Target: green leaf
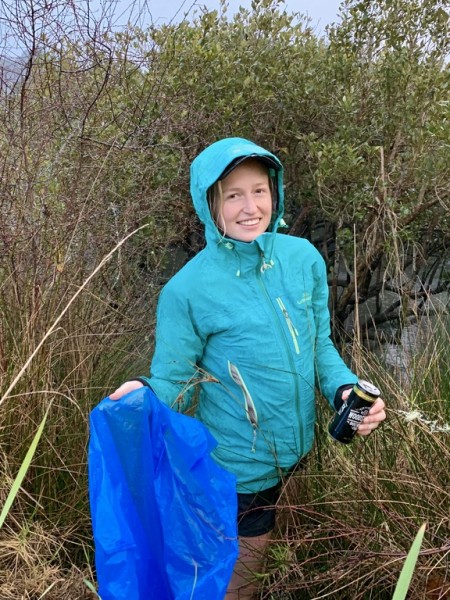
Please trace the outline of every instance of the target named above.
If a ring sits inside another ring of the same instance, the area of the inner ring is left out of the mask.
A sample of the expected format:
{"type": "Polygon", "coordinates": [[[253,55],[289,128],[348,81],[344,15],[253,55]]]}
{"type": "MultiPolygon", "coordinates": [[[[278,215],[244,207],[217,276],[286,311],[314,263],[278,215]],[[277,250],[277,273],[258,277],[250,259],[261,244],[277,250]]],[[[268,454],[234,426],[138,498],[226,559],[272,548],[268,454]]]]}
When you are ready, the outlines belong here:
{"type": "Polygon", "coordinates": [[[28,469],[34,456],[38,444],[43,432],[49,411],[50,406],[46,412],[28,450],[8,495],[0,515],[0,530],[2,526],[19,490],[28,469]]]}
{"type": "Polygon", "coordinates": [[[90,581],[85,578],[84,577],[83,582],[89,590],[95,594],[99,599],[101,597],[99,596],[98,596],[97,592],[94,586],[90,581]]]}
{"type": "Polygon", "coordinates": [[[392,600],[404,600],[406,597],[417,560],[422,542],[426,526],[425,522],[420,528],[412,545],[409,551],[402,569],[392,600]]]}

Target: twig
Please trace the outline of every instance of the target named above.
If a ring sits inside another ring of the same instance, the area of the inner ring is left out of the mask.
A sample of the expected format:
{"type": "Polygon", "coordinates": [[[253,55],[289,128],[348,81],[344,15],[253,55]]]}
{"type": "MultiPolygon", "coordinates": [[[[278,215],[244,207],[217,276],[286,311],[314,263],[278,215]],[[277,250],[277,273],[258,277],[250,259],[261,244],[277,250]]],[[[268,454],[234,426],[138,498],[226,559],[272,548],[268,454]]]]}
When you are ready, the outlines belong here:
{"type": "Polygon", "coordinates": [[[77,297],[100,270],[112,257],[119,248],[131,237],[136,233],[144,228],[148,227],[148,224],[144,224],[130,233],[124,238],[103,258],[99,264],[74,294],[65,307],[47,331],[35,349],[29,357],[0,400],[0,407],[22,376],[48,337],[53,333],[56,327],[77,297]]]}

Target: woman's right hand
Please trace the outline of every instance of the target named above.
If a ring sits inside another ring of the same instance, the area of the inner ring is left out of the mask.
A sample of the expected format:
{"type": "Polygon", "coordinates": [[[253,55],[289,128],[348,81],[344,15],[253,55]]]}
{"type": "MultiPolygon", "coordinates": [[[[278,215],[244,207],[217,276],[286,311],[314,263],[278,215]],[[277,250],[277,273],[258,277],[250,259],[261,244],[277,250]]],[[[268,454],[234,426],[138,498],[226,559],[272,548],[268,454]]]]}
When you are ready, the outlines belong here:
{"type": "Polygon", "coordinates": [[[108,397],[112,400],[118,400],[125,395],[144,386],[140,381],[128,381],[123,384],[118,388],[108,397]]]}

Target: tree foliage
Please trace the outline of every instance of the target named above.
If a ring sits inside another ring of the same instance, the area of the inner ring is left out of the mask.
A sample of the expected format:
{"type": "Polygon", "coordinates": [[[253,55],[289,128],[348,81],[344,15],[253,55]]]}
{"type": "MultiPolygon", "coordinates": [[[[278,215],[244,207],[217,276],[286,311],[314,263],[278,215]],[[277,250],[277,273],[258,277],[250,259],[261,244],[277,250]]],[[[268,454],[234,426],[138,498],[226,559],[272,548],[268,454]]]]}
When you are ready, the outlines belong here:
{"type": "MultiPolygon", "coordinates": [[[[348,275],[345,293],[333,292],[335,318],[342,323],[354,307],[356,282],[362,299],[381,291],[373,285],[373,272],[382,265],[384,281],[394,279],[414,254],[416,271],[430,255],[446,247],[448,228],[448,23],[447,2],[406,1],[344,2],[341,21],[329,29],[329,43],[317,38],[301,15],[287,13],[279,2],[260,0],[228,19],[226,11],[202,11],[191,21],[139,29],[131,26],[119,33],[74,34],[51,38],[44,23],[35,39],[26,38],[29,54],[23,77],[5,91],[11,132],[21,129],[20,142],[15,134],[9,160],[22,173],[42,182],[35,195],[64,214],[61,190],[97,200],[85,215],[102,234],[106,220],[121,233],[144,217],[150,220],[150,234],[158,252],[169,242],[194,252],[199,248],[199,230],[188,199],[188,171],[191,160],[205,145],[222,136],[238,135],[252,138],[277,152],[287,166],[287,208],[290,233],[313,237],[312,227],[325,218],[328,239],[320,245],[338,284],[337,268],[344,263],[348,275]],[[50,135],[42,139],[44,128],[35,128],[37,117],[50,135]],[[110,218],[105,220],[105,205],[110,204],[110,218]],[[354,245],[358,250],[354,265],[354,245]]],[[[78,223],[77,208],[71,216],[78,223]]]]}

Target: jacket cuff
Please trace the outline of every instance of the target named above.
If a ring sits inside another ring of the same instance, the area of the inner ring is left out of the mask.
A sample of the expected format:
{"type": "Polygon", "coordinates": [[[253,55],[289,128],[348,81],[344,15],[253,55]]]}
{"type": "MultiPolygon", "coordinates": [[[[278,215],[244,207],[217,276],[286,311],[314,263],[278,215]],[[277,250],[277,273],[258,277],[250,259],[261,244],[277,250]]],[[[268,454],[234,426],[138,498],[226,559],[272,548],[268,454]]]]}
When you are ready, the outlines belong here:
{"type": "Polygon", "coordinates": [[[144,376],[138,376],[140,377],[136,377],[129,380],[127,381],[137,381],[143,384],[143,386],[147,387],[153,391],[148,378],[144,376]]]}
{"type": "Polygon", "coordinates": [[[354,388],[354,384],[345,384],[341,386],[336,390],[336,391],[334,399],[334,406],[336,411],[340,411],[339,410],[343,404],[343,402],[342,395],[344,391],[354,388]]]}

